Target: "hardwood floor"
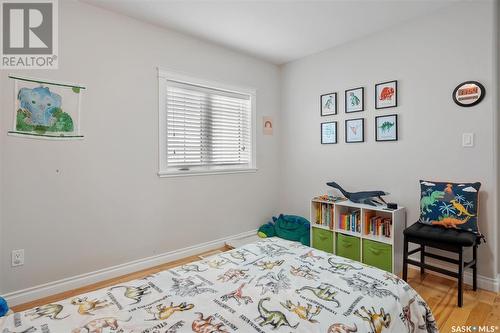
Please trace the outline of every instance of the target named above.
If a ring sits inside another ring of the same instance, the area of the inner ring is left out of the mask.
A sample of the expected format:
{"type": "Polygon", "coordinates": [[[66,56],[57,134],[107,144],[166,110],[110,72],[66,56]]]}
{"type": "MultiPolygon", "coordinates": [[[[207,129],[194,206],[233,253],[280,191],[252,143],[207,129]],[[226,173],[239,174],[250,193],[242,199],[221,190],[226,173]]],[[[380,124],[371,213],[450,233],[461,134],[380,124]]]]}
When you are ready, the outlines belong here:
{"type": "MultiPolygon", "coordinates": [[[[466,286],[464,293],[464,306],[459,309],[456,305],[457,290],[455,281],[432,274],[425,274],[422,279],[417,270],[409,269],[409,284],[424,298],[431,308],[436,319],[440,332],[445,333],[452,332],[451,326],[473,325],[500,326],[500,294],[484,290],[472,291],[471,286],[466,286]]],[[[24,311],[33,307],[61,300],[92,291],[139,278],[191,262],[199,260],[201,256],[206,256],[215,251],[211,251],[192,256],[130,274],[61,293],[13,307],[14,312],[24,311]]],[[[226,251],[232,248],[226,246],[217,250],[226,251]]]]}

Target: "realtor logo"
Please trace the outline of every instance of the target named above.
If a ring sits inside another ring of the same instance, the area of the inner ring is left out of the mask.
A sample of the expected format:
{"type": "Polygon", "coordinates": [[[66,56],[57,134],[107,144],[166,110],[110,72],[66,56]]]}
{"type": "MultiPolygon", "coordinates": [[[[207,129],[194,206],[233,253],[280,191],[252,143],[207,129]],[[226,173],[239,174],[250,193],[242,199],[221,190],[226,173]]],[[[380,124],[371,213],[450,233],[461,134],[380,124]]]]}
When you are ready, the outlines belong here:
{"type": "Polygon", "coordinates": [[[57,69],[58,62],[57,55],[58,30],[57,19],[57,0],[1,0],[1,7],[2,27],[1,40],[2,51],[1,58],[1,69],[57,69]]]}

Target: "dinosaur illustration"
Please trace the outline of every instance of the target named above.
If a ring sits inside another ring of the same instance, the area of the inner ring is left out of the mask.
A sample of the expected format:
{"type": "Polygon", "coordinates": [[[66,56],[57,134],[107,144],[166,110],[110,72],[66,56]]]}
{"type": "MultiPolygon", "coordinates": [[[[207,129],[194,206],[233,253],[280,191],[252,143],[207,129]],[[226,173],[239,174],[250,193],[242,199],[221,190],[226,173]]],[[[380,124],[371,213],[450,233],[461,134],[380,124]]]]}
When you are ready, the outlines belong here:
{"type": "Polygon", "coordinates": [[[3,329],[2,333],[32,333],[38,330],[33,326],[30,327],[22,331],[17,331],[15,332],[10,330],[6,328],[3,329]]]}
{"type": "Polygon", "coordinates": [[[309,280],[315,280],[319,279],[318,272],[317,272],[313,270],[308,266],[304,265],[301,265],[298,267],[291,266],[290,271],[291,274],[295,276],[303,277],[309,280]]]}
{"type": "Polygon", "coordinates": [[[281,266],[284,262],[284,260],[279,260],[275,261],[260,261],[254,264],[255,266],[260,267],[261,270],[271,270],[275,267],[277,266],[281,266]]]}
{"type": "Polygon", "coordinates": [[[118,330],[119,326],[118,322],[128,322],[133,318],[131,317],[127,320],[121,320],[114,317],[106,317],[104,318],[96,319],[89,322],[82,327],[73,329],[71,333],[102,333],[105,332],[105,329],[108,328],[114,331],[118,330]],[[82,332],[82,330],[86,330],[84,331],[82,332]]]}
{"type": "Polygon", "coordinates": [[[336,324],[332,324],[328,329],[327,333],[352,333],[357,332],[357,325],[355,324],[351,327],[341,323],[334,323],[336,324]]]}
{"type": "Polygon", "coordinates": [[[193,281],[193,277],[189,277],[185,278],[172,278],[173,284],[170,290],[177,296],[186,297],[188,296],[191,297],[207,292],[216,293],[216,290],[206,287],[204,282],[197,284],[193,281]]]}
{"type": "Polygon", "coordinates": [[[276,276],[275,272],[270,272],[258,278],[256,282],[256,287],[262,287],[261,295],[263,295],[270,291],[275,294],[278,294],[280,290],[286,289],[290,289],[290,281],[284,272],[284,269],[281,269],[276,276]]]}
{"type": "Polygon", "coordinates": [[[285,254],[293,255],[294,253],[290,252],[287,248],[276,244],[261,244],[257,243],[257,247],[258,246],[261,253],[262,254],[266,256],[271,258],[281,256],[285,254]]]}
{"type": "Polygon", "coordinates": [[[332,290],[332,285],[331,285],[327,283],[321,283],[318,287],[304,286],[299,289],[296,290],[296,293],[299,293],[304,290],[308,290],[312,292],[316,297],[322,300],[327,301],[334,302],[336,305],[336,307],[340,307],[340,303],[339,302],[335,297],[337,293],[337,292],[332,290]]]}
{"type": "MultiPolygon", "coordinates": [[[[403,321],[407,327],[409,333],[414,333],[416,328],[416,326],[413,320],[412,321],[411,306],[415,301],[415,298],[411,298],[407,305],[403,307],[402,312],[402,317],[403,321]]],[[[424,329],[424,327],[419,326],[419,329],[424,329]]]]}
{"type": "Polygon", "coordinates": [[[383,307],[380,309],[380,313],[377,313],[373,306],[372,311],[368,310],[362,305],[361,310],[366,314],[364,315],[359,312],[361,311],[355,310],[353,314],[364,320],[369,322],[371,328],[373,333],[381,333],[384,328],[388,328],[391,322],[391,318],[390,314],[386,314],[383,307]]]}
{"type": "Polygon", "coordinates": [[[286,303],[284,303],[280,302],[281,305],[291,312],[297,314],[300,319],[306,320],[312,323],[317,323],[318,321],[314,319],[312,318],[317,315],[321,312],[321,308],[317,305],[314,310],[311,304],[307,303],[307,306],[303,306],[298,302],[296,306],[293,302],[289,301],[291,300],[286,300],[286,303]]]}
{"type": "Polygon", "coordinates": [[[246,283],[242,283],[236,290],[222,296],[221,297],[222,301],[226,302],[230,299],[234,299],[237,303],[239,305],[241,305],[241,301],[245,302],[244,303],[244,304],[253,303],[252,297],[248,296],[243,296],[242,291],[242,290],[246,283]]]}
{"type": "Polygon", "coordinates": [[[350,288],[354,291],[360,291],[363,295],[367,295],[371,297],[376,296],[380,298],[390,296],[394,297],[395,300],[399,300],[399,297],[389,290],[382,288],[380,283],[375,281],[370,282],[363,279],[359,275],[354,275],[350,277],[341,277],[341,279],[345,280],[350,288]]]}
{"type": "Polygon", "coordinates": [[[268,301],[270,300],[269,296],[260,300],[258,304],[258,309],[260,316],[255,319],[255,321],[260,321],[260,326],[262,327],[266,325],[270,325],[273,326],[273,329],[277,329],[283,326],[287,326],[295,329],[300,324],[291,325],[284,314],[280,311],[271,311],[264,308],[263,303],[264,301],[268,301]]]}
{"type": "Polygon", "coordinates": [[[220,281],[224,282],[228,282],[233,281],[231,282],[236,283],[239,281],[248,277],[248,274],[245,272],[248,272],[248,269],[244,270],[245,269],[236,269],[232,268],[228,270],[223,274],[218,276],[217,280],[220,281]]]}
{"type": "Polygon", "coordinates": [[[360,99],[352,92],[349,93],[349,97],[350,105],[352,106],[356,106],[360,104],[360,99]]]}
{"type": "Polygon", "coordinates": [[[393,96],[395,92],[393,87],[384,87],[381,92],[380,95],[380,100],[392,100],[392,96],[393,96]]]}
{"type": "Polygon", "coordinates": [[[74,305],[78,306],[78,313],[82,315],[94,315],[93,311],[101,309],[111,305],[107,300],[100,300],[96,299],[90,300],[89,301],[87,297],[77,297],[72,299],[71,304],[74,305]]]}
{"type": "Polygon", "coordinates": [[[447,228],[457,228],[457,225],[466,224],[471,217],[469,216],[468,216],[463,220],[458,219],[451,217],[445,217],[441,219],[438,221],[432,221],[432,225],[440,225],[447,228]]]}
{"type": "Polygon", "coordinates": [[[396,123],[392,122],[387,121],[381,124],[383,125],[379,126],[377,127],[380,128],[383,133],[389,131],[395,124],[396,123]]]}
{"type": "Polygon", "coordinates": [[[335,271],[339,271],[346,272],[349,270],[361,270],[364,268],[360,267],[356,267],[356,266],[345,263],[341,263],[335,262],[333,257],[328,258],[328,262],[335,271]]]}
{"type": "Polygon", "coordinates": [[[193,272],[203,272],[207,270],[208,269],[200,269],[199,265],[195,264],[186,264],[181,266],[176,270],[186,273],[193,272]]]}
{"type": "Polygon", "coordinates": [[[333,109],[334,105],[333,98],[333,96],[329,96],[327,100],[324,105],[324,108],[327,109],[333,109]]]}
{"type": "Polygon", "coordinates": [[[382,196],[388,195],[389,193],[382,191],[369,191],[353,192],[349,192],[343,189],[340,185],[333,181],[327,183],[327,185],[337,189],[348,199],[353,202],[358,203],[367,204],[373,206],[375,206],[386,203],[382,196]]]}
{"type": "Polygon", "coordinates": [[[68,315],[64,316],[66,317],[58,317],[58,316],[62,311],[64,307],[62,305],[53,303],[37,307],[25,313],[25,316],[30,317],[31,317],[31,321],[32,320],[38,319],[42,317],[46,317],[51,319],[54,320],[61,320],[66,318],[70,316],[68,315]]]}
{"type": "Polygon", "coordinates": [[[152,286],[146,284],[138,287],[132,286],[116,286],[112,287],[109,289],[110,291],[114,289],[123,288],[125,289],[124,296],[135,301],[134,302],[130,304],[136,304],[141,302],[142,298],[143,297],[151,293],[150,289],[151,287],[152,286]]]}
{"type": "Polygon", "coordinates": [[[389,273],[385,272],[387,273],[384,273],[384,277],[386,281],[390,281],[394,284],[396,285],[400,284],[404,284],[403,280],[401,279],[397,276],[393,274],[389,273]]]}
{"type": "Polygon", "coordinates": [[[243,262],[247,260],[247,258],[246,258],[248,254],[241,250],[235,250],[237,251],[233,251],[229,252],[230,256],[235,259],[243,261],[243,262]]]}
{"type": "Polygon", "coordinates": [[[424,213],[428,212],[432,212],[432,211],[429,207],[435,206],[436,204],[439,200],[444,198],[445,193],[442,191],[433,191],[427,196],[422,197],[420,203],[421,212],[424,213]]]}
{"type": "Polygon", "coordinates": [[[222,266],[226,265],[229,261],[225,259],[219,259],[215,258],[215,259],[210,260],[207,262],[206,263],[209,267],[217,269],[221,269],[222,267],[222,266]]]}
{"type": "Polygon", "coordinates": [[[318,255],[314,255],[313,249],[301,255],[300,258],[304,260],[311,259],[312,262],[323,259],[324,258],[318,255]]]}
{"type": "Polygon", "coordinates": [[[228,333],[230,332],[224,329],[223,330],[224,325],[223,323],[213,324],[214,320],[215,320],[214,316],[209,316],[205,319],[203,313],[199,312],[196,312],[199,318],[193,321],[192,326],[192,331],[198,333],[228,333]]]}
{"type": "Polygon", "coordinates": [[[472,217],[476,216],[468,212],[466,208],[460,203],[456,200],[454,199],[449,202],[452,203],[453,207],[459,212],[458,215],[459,216],[460,216],[464,215],[468,217],[472,217]]]}
{"type": "Polygon", "coordinates": [[[186,311],[190,310],[194,308],[194,304],[188,304],[184,302],[174,306],[173,302],[171,302],[169,307],[162,305],[164,304],[158,304],[156,307],[156,311],[153,311],[151,307],[147,308],[146,307],[146,312],[153,315],[153,319],[145,319],[149,321],[156,320],[166,320],[176,312],[179,311],[186,311]]]}
{"type": "Polygon", "coordinates": [[[419,300],[418,303],[424,310],[424,314],[422,315],[423,321],[424,319],[425,324],[421,326],[419,326],[419,328],[421,327],[427,331],[427,332],[436,333],[438,332],[438,329],[436,321],[433,315],[431,310],[427,304],[426,302],[419,300]]]}

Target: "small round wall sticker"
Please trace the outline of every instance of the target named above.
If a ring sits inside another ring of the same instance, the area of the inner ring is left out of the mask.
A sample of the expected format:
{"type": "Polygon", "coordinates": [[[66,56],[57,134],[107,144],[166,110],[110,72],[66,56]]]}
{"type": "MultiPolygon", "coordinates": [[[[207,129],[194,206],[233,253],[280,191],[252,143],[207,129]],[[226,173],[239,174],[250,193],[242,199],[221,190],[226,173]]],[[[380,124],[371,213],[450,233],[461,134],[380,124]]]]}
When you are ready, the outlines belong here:
{"type": "Polygon", "coordinates": [[[484,97],[485,93],[485,89],[483,85],[476,81],[467,81],[462,83],[455,88],[453,92],[453,99],[456,104],[463,107],[470,107],[476,105],[481,102],[484,97]]]}

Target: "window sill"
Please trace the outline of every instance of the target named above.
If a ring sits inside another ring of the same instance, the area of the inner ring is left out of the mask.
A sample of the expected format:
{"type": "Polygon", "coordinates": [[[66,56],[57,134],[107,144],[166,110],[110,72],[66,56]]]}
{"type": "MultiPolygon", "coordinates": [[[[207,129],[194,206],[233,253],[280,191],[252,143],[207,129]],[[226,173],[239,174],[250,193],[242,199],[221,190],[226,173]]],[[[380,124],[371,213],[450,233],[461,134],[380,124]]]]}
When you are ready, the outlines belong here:
{"type": "Polygon", "coordinates": [[[198,171],[180,171],[168,172],[162,171],[164,172],[158,172],[158,176],[161,178],[170,178],[177,177],[196,176],[213,175],[230,174],[251,173],[255,173],[259,170],[256,168],[248,168],[246,169],[221,170],[198,171]]]}

